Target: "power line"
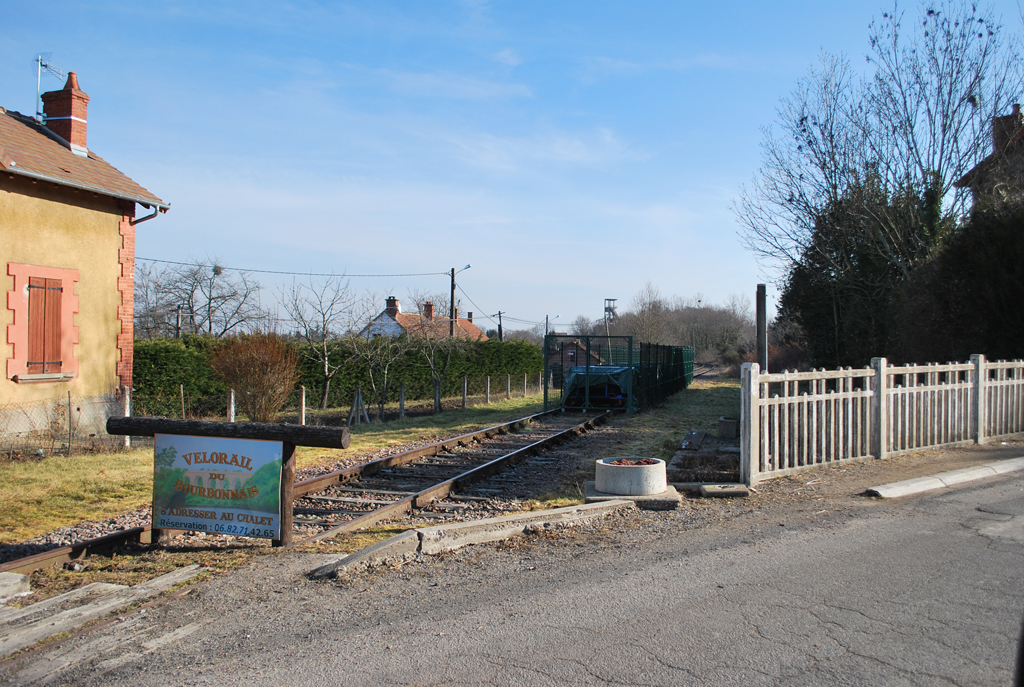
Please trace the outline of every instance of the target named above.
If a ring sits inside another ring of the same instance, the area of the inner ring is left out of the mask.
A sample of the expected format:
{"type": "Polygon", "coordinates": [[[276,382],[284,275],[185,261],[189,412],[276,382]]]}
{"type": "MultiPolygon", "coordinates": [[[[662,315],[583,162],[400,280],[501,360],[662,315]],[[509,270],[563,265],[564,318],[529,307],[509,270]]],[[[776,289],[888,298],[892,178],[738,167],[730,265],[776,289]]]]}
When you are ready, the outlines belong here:
{"type": "MultiPolygon", "coordinates": [[[[309,273],[239,268],[220,266],[226,270],[233,270],[242,272],[299,276],[322,277],[334,277],[349,278],[353,277],[368,278],[409,277],[428,276],[448,276],[448,272],[431,273],[387,274],[348,274],[326,273],[309,273]]],[[[137,257],[136,260],[157,263],[187,266],[197,266],[201,263],[181,262],[137,257]]]]}

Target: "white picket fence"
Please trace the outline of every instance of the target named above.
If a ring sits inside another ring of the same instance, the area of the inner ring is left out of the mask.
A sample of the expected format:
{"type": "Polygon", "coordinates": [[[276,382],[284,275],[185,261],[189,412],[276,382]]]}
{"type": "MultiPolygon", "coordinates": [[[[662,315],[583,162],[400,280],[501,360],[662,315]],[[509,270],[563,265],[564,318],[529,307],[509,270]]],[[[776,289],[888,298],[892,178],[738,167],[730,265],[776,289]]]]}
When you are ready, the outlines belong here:
{"type": "Polygon", "coordinates": [[[984,355],[973,355],[968,363],[889,366],[885,358],[874,358],[870,367],[762,374],[757,363],[744,364],[741,373],[741,479],[750,486],[761,480],[792,474],[839,462],[882,458],[932,447],[985,443],[986,439],[1024,432],[1024,361],[986,362],[984,355]]]}

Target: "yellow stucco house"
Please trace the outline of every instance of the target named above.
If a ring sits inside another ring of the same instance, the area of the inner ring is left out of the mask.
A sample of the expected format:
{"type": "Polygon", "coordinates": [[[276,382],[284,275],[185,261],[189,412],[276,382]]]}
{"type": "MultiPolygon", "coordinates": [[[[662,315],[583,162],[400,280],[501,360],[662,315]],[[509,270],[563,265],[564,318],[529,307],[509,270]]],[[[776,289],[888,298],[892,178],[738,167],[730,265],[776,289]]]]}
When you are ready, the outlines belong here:
{"type": "Polygon", "coordinates": [[[13,437],[73,432],[78,438],[102,437],[106,417],[120,409],[124,387],[130,388],[132,376],[135,226],[169,209],[169,205],[87,149],[87,97],[71,72],[63,89],[43,94],[44,120],[0,108],[0,291],[6,296],[0,309],[0,368],[5,372],[0,384],[0,451],[13,437]],[[137,204],[152,212],[136,219],[137,204]]]}

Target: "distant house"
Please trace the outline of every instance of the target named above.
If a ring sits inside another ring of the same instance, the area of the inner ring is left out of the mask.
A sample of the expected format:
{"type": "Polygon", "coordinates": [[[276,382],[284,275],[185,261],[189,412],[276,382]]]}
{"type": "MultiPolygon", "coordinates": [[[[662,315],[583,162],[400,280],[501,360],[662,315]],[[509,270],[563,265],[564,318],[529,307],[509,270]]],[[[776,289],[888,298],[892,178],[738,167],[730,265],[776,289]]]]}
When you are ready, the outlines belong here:
{"type": "MultiPolygon", "coordinates": [[[[430,300],[423,304],[422,312],[402,313],[399,301],[396,297],[391,296],[386,299],[386,308],[367,325],[360,334],[364,336],[374,336],[378,335],[399,336],[404,333],[416,336],[423,336],[433,338],[447,338],[450,334],[451,318],[442,316],[435,317],[434,304],[430,300]]],[[[473,313],[469,312],[466,319],[460,318],[456,308],[454,334],[455,338],[477,341],[487,341],[488,337],[473,323],[473,313]]]]}
{"type": "Polygon", "coordinates": [[[76,74],[71,72],[62,90],[43,94],[44,121],[0,107],[0,286],[7,296],[0,310],[0,355],[4,360],[5,375],[0,385],[0,433],[14,434],[51,431],[56,411],[72,413],[72,424],[82,436],[102,433],[107,414],[118,407],[118,390],[132,384],[135,245],[135,225],[170,209],[168,205],[87,148],[87,108],[90,97],[80,90],[76,74]],[[152,212],[136,220],[136,205],[152,212]]]}
{"type": "Polygon", "coordinates": [[[956,187],[971,189],[974,207],[996,207],[1024,202],[1024,115],[1019,104],[1014,104],[1011,115],[994,117],[992,123],[992,152],[977,165],[954,183],[956,187]]]}

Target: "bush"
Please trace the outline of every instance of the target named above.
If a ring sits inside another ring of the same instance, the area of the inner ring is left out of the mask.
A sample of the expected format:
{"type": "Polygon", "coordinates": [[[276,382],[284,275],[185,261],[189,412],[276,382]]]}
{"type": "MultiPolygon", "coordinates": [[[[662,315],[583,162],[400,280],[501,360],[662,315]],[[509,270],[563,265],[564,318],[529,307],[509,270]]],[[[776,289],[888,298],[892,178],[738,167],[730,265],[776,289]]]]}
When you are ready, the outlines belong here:
{"type": "Polygon", "coordinates": [[[271,334],[252,334],[237,337],[228,341],[213,353],[211,364],[227,385],[235,390],[238,405],[251,421],[274,422],[279,411],[298,380],[297,355],[279,336],[271,334]]]}
{"type": "Polygon", "coordinates": [[[181,402],[180,393],[184,392],[187,411],[190,416],[224,415],[227,387],[209,365],[209,352],[215,344],[204,337],[188,337],[181,339],[135,340],[134,345],[132,402],[136,415],[180,417],[181,402]]]}

